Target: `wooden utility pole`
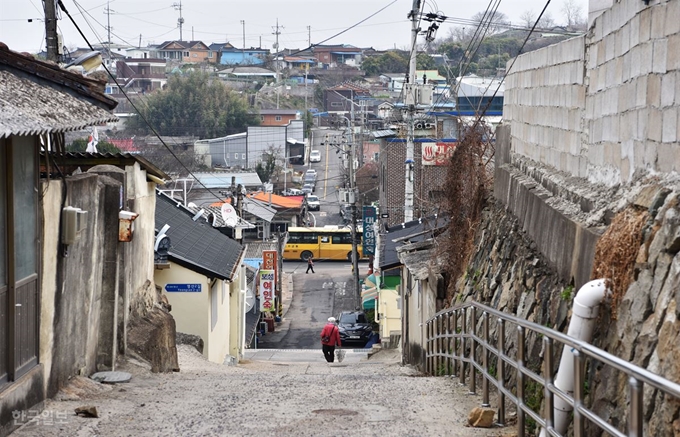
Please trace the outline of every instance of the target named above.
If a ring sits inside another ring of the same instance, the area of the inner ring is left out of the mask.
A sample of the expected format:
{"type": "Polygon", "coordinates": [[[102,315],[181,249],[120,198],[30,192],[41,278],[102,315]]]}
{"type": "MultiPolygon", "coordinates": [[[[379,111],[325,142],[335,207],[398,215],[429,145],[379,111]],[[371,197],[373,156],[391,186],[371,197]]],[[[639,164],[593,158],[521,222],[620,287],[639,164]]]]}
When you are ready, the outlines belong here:
{"type": "Polygon", "coordinates": [[[44,3],[45,20],[46,40],[47,60],[55,63],[59,61],[59,45],[57,31],[56,8],[56,0],[46,0],[44,3]]]}

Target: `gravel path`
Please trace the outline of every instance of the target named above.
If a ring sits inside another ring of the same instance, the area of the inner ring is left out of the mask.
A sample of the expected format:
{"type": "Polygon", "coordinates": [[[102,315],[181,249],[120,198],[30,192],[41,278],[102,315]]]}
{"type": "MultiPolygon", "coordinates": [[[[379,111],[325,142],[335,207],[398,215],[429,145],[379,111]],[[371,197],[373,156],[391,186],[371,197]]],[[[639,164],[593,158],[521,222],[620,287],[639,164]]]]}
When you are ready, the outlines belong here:
{"type": "Polygon", "coordinates": [[[75,378],[72,385],[56,398],[45,403],[45,411],[53,418],[36,420],[23,426],[12,436],[136,436],[466,436],[496,436],[508,434],[509,429],[475,429],[464,426],[469,410],[480,404],[480,396],[467,396],[467,390],[451,378],[422,377],[410,367],[399,365],[396,351],[380,351],[368,360],[326,364],[318,350],[318,361],[302,362],[250,361],[231,367],[208,362],[191,346],[178,346],[181,372],[172,374],[153,374],[141,366],[129,362],[122,370],[134,374],[130,383],[106,386],[81,378],[75,378]],[[100,418],[75,417],[73,409],[88,405],[97,406],[100,418]],[[63,418],[59,424],[51,423],[58,414],[63,418]]]}

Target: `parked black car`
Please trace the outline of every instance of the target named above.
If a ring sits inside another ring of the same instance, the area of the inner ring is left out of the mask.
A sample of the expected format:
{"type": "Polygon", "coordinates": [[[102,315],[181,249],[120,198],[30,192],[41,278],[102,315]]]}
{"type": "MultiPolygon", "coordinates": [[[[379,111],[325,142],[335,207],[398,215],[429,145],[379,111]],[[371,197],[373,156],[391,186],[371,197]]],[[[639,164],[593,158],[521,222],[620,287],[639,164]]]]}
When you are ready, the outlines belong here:
{"type": "Polygon", "coordinates": [[[357,344],[363,347],[367,344],[373,333],[371,323],[369,323],[364,312],[360,311],[344,311],[337,317],[340,337],[342,346],[353,344],[357,344]]]}

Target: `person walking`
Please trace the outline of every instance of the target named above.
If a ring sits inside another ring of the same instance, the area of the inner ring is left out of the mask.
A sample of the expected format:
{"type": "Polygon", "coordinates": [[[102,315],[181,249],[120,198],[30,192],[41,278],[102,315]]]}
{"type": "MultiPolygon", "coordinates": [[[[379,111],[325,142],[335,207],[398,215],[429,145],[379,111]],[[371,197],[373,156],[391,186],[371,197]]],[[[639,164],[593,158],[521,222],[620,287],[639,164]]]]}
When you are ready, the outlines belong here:
{"type": "Polygon", "coordinates": [[[307,268],[306,273],[309,273],[310,269],[314,274],[315,272],[313,268],[314,263],[313,261],[313,257],[311,254],[307,260],[308,267],[307,265],[307,268]]]}
{"type": "Polygon", "coordinates": [[[341,345],[339,330],[336,324],[336,319],[333,317],[329,317],[327,323],[322,330],[321,333],[322,351],[327,362],[332,363],[334,362],[334,354],[336,346],[340,347],[341,345]]]}

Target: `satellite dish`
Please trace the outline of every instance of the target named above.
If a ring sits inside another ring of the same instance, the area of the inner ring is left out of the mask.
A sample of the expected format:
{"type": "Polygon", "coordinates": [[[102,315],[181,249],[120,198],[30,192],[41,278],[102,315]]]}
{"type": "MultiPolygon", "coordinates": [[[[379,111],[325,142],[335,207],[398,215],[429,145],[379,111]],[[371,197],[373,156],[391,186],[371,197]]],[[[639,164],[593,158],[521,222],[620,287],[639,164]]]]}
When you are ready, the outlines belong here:
{"type": "Polygon", "coordinates": [[[236,226],[238,222],[238,216],[235,210],[232,205],[228,203],[224,203],[221,207],[221,214],[223,219],[227,226],[232,227],[236,226]]]}
{"type": "Polygon", "coordinates": [[[246,292],[245,301],[245,312],[248,313],[253,307],[255,303],[255,296],[252,291],[252,290],[248,289],[246,292]]]}

